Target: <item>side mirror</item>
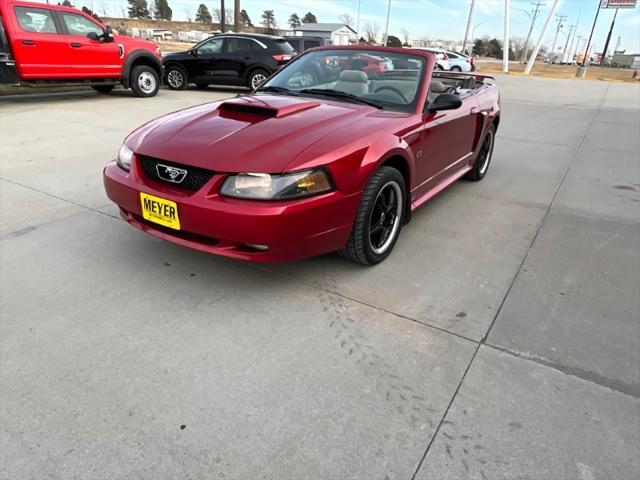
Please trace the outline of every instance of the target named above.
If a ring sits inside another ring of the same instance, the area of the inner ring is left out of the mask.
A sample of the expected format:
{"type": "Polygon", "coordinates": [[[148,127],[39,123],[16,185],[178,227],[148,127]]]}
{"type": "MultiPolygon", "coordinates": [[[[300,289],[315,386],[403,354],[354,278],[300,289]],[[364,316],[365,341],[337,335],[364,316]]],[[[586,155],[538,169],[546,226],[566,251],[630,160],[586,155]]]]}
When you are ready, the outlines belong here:
{"type": "Polygon", "coordinates": [[[189,53],[193,56],[198,56],[198,51],[194,48],[193,48],[189,50],[189,53]]]}
{"type": "Polygon", "coordinates": [[[113,30],[111,26],[107,25],[105,30],[104,39],[105,42],[112,42],[114,41],[114,37],[113,30]]]}
{"type": "Polygon", "coordinates": [[[445,110],[451,110],[458,109],[462,105],[462,101],[458,95],[446,93],[441,93],[436,98],[428,107],[428,112],[433,112],[445,110]]]}
{"type": "Polygon", "coordinates": [[[94,32],[90,32],[86,34],[86,37],[93,41],[99,41],[100,39],[100,37],[94,32]]]}

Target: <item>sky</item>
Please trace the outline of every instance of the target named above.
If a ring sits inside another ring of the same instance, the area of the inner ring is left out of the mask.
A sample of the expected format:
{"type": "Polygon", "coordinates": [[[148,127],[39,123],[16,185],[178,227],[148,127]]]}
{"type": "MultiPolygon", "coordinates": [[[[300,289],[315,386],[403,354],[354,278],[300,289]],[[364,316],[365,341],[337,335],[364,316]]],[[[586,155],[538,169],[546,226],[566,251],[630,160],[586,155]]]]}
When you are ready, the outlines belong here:
{"type": "MultiPolygon", "coordinates": [[[[464,36],[471,0],[391,0],[389,34],[403,38],[401,30],[407,30],[411,39],[430,39],[461,40],[464,36]]],[[[288,28],[287,21],[292,12],[296,12],[301,17],[308,11],[314,13],[319,22],[339,22],[340,14],[349,13],[357,24],[358,3],[360,3],[360,35],[368,23],[377,23],[381,35],[384,31],[388,4],[388,0],[241,0],[241,8],[245,9],[255,25],[259,24],[262,11],[269,9],[273,10],[279,28],[288,28]]],[[[600,0],[560,0],[556,12],[568,16],[559,33],[556,45],[564,46],[570,26],[577,24],[577,36],[588,37],[600,0]]],[[[485,35],[503,39],[504,0],[476,0],[472,26],[473,39],[485,35]]],[[[614,49],[619,35],[621,39],[620,48],[630,53],[640,53],[640,6],[632,10],[620,9],[617,16],[610,47],[614,49]]],[[[525,37],[530,26],[534,0],[511,0],[510,37],[525,37]]],[[[220,0],[167,0],[173,11],[173,20],[186,20],[188,10],[193,16],[200,3],[205,3],[210,9],[219,8],[220,0]]],[[[615,10],[601,8],[592,42],[592,52],[602,51],[615,10]]],[[[104,6],[111,16],[126,6],[126,0],[71,0],[77,6],[86,5],[101,14],[104,6]]],[[[532,38],[537,41],[554,0],[541,0],[542,6],[534,27],[532,38]]],[[[544,39],[544,45],[550,48],[558,25],[554,18],[544,39]]],[[[233,0],[226,0],[226,6],[233,8],[233,0]]]]}

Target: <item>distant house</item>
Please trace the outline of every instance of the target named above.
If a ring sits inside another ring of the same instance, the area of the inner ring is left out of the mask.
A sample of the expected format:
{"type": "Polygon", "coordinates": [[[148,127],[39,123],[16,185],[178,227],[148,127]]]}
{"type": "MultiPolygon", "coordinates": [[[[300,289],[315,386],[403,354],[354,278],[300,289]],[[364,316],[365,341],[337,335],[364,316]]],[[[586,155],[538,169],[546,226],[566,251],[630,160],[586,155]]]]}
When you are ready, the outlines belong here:
{"type": "Polygon", "coordinates": [[[311,36],[324,38],[334,45],[348,45],[356,43],[356,31],[347,25],[342,23],[306,23],[294,29],[288,34],[295,36],[311,36]]]}

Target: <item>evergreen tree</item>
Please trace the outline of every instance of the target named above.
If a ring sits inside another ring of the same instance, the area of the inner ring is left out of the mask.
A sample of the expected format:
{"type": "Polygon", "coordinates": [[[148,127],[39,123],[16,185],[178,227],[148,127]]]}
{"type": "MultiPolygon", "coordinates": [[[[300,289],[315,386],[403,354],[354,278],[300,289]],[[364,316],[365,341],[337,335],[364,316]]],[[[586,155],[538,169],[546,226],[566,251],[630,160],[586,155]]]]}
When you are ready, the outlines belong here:
{"type": "Polygon", "coordinates": [[[240,12],[239,16],[240,24],[247,27],[253,27],[253,25],[249,16],[246,10],[242,9],[240,12]]]}
{"type": "Polygon", "coordinates": [[[196,23],[197,22],[204,23],[212,23],[212,17],[206,5],[204,4],[200,4],[197,11],[195,18],[196,23]]]}
{"type": "Polygon", "coordinates": [[[99,20],[101,20],[100,19],[97,14],[92,11],[92,10],[85,6],[82,6],[81,10],[85,13],[99,20]]]}
{"type": "Polygon", "coordinates": [[[385,46],[394,47],[402,47],[402,43],[400,39],[397,37],[393,35],[388,35],[387,40],[387,45],[385,46]]]}
{"type": "Polygon", "coordinates": [[[302,23],[318,23],[315,15],[309,11],[305,15],[302,19],[302,23]]]}
{"type": "Polygon", "coordinates": [[[288,21],[289,25],[291,29],[295,29],[301,25],[301,22],[299,17],[297,13],[292,13],[288,21]]]}
{"type": "Polygon", "coordinates": [[[172,18],[172,9],[170,8],[167,0],[155,0],[154,13],[154,18],[157,20],[166,20],[170,21],[172,18]]]}
{"type": "Polygon", "coordinates": [[[269,33],[273,33],[274,29],[276,25],[275,16],[273,10],[264,10],[262,16],[262,20],[261,24],[266,28],[269,33]]]}
{"type": "Polygon", "coordinates": [[[129,7],[128,8],[128,12],[129,18],[147,19],[151,18],[150,14],[146,0],[128,0],[129,7]]]}

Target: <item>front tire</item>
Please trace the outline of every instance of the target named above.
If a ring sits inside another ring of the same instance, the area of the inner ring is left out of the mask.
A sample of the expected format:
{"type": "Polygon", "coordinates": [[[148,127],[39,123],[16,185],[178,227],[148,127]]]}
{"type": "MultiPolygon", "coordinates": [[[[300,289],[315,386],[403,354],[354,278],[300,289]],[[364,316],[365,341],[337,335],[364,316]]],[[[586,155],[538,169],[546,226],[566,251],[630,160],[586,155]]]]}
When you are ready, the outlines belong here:
{"type": "Polygon", "coordinates": [[[472,169],[464,177],[473,181],[480,181],[486,175],[492,158],[493,149],[495,141],[495,127],[492,123],[486,133],[477,156],[477,158],[472,169]]]}
{"type": "Polygon", "coordinates": [[[172,65],[167,67],[165,75],[165,82],[168,87],[173,90],[185,90],[188,86],[189,81],[188,79],[188,75],[185,69],[180,66],[176,65],[172,65]]]}
{"type": "Polygon", "coordinates": [[[133,68],[131,72],[131,78],[130,82],[132,91],[134,92],[136,96],[144,98],[155,96],[160,86],[160,79],[158,73],[151,67],[144,65],[140,65],[133,68]]]}
{"type": "Polygon", "coordinates": [[[352,231],[345,247],[340,253],[345,257],[364,265],[374,265],[383,261],[392,251],[399,236],[407,203],[404,177],[397,169],[387,166],[382,166],[372,177],[365,188],[355,219],[352,231]]]}

